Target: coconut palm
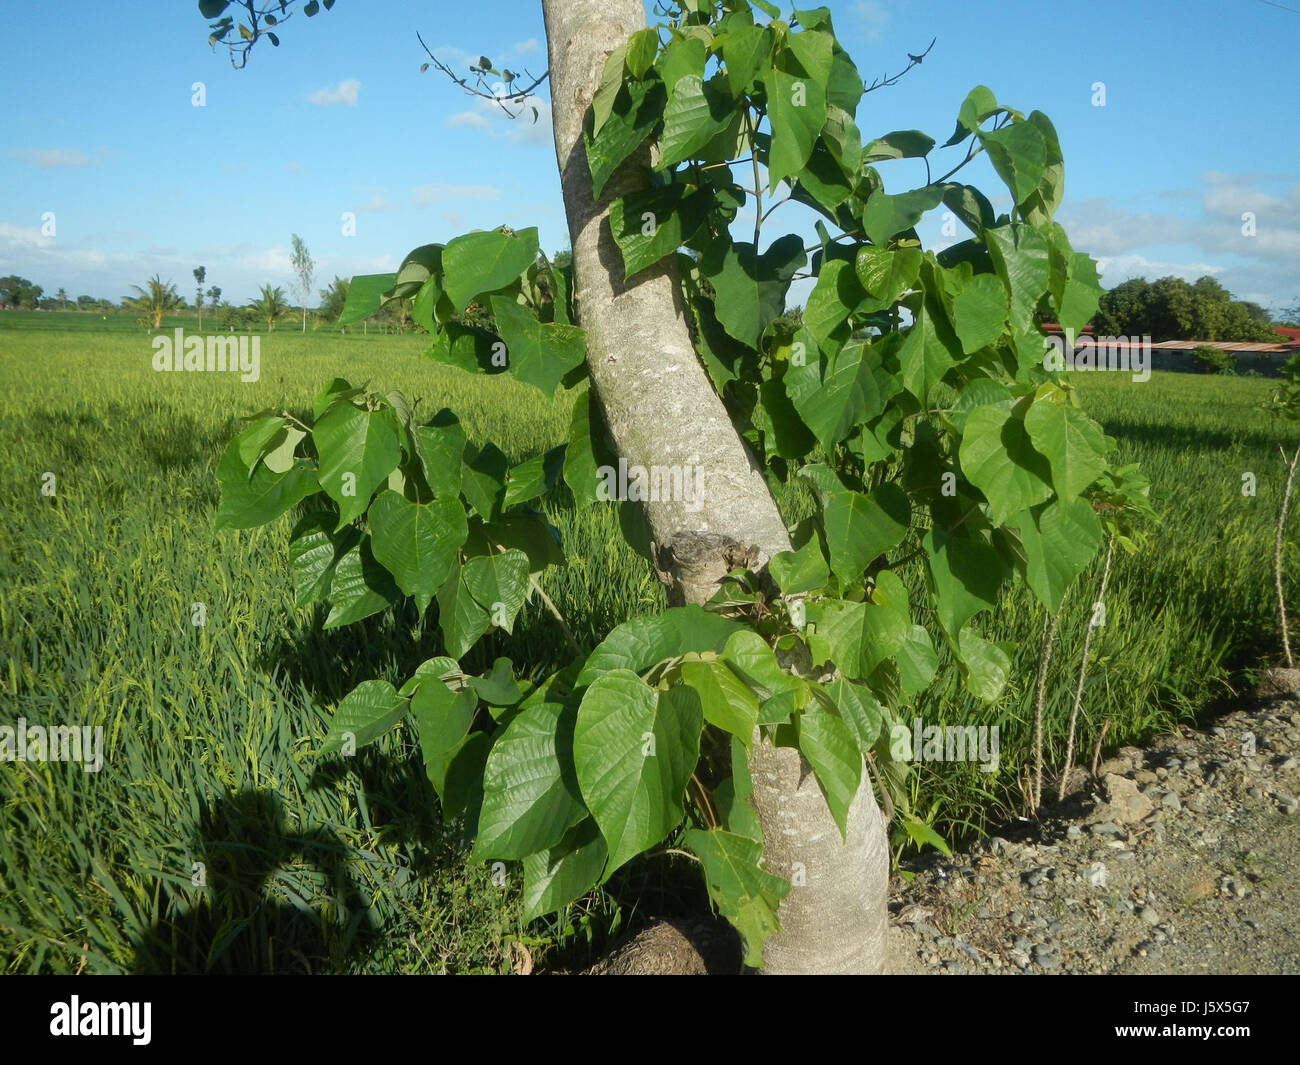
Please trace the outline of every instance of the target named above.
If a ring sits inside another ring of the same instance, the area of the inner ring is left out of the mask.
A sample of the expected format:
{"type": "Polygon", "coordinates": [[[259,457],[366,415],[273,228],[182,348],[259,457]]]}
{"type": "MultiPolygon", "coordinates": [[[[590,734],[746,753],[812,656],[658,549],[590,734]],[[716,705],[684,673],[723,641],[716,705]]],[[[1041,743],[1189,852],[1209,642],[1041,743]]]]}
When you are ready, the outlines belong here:
{"type": "Polygon", "coordinates": [[[320,302],[318,312],[325,320],[333,322],[341,316],[346,300],[350,280],[336,276],[327,288],[319,290],[320,302]]]}
{"type": "Polygon", "coordinates": [[[150,330],[160,328],[162,316],[166,313],[178,309],[184,305],[184,301],[171,282],[164,283],[156,273],[144,286],[132,285],[138,295],[123,298],[124,305],[140,313],[142,321],[150,330]]]}
{"type": "Polygon", "coordinates": [[[266,320],[269,332],[274,332],[274,322],[291,309],[286,299],[286,295],[282,288],[278,286],[262,285],[259,298],[250,302],[248,308],[266,320]]]}

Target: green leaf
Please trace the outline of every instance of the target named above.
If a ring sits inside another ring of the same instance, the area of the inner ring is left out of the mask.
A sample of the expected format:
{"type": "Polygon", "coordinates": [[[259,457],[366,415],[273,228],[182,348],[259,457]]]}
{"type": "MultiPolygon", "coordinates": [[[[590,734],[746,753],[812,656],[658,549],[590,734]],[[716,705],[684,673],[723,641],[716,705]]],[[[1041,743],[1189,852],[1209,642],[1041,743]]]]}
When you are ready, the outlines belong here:
{"type": "Polygon", "coordinates": [[[457,499],[460,494],[463,477],[463,459],[466,443],[465,434],[456,416],[444,408],[428,425],[418,427],[415,434],[418,452],[425,478],[435,497],[457,499]]]}
{"type": "Polygon", "coordinates": [[[993,702],[1001,695],[1011,671],[1011,662],[1005,651],[997,644],[985,640],[967,627],[961,631],[958,643],[959,658],[968,690],[978,698],[987,703],[993,702]]]}
{"type": "Polygon", "coordinates": [[[770,65],[773,46],[773,33],[768,29],[750,24],[732,22],[723,40],[722,55],[733,96],[754,91],[757,74],[770,65]]]}
{"type": "Polygon", "coordinates": [[[831,568],[843,585],[857,581],[874,560],[900,544],[908,532],[911,509],[907,494],[894,483],[885,483],[872,490],[868,495],[847,491],[834,493],[825,505],[823,516],[831,568]]]}
{"type": "Polygon", "coordinates": [[[601,430],[598,411],[593,407],[591,394],[589,390],[580,394],[574,403],[564,463],[564,479],[574,496],[575,504],[580,508],[597,501],[598,467],[606,463],[596,457],[596,442],[600,437],[601,430]]]}
{"type": "Polygon", "coordinates": [[[216,475],[221,488],[221,500],[215,523],[217,529],[230,528],[243,529],[265,524],[274,520],[320,488],[317,472],[309,460],[298,460],[287,472],[277,473],[260,464],[251,475],[239,455],[239,438],[235,438],[227,448],[218,466],[216,475]]]}
{"type": "Polygon", "coordinates": [[[862,216],[862,224],[868,237],[874,245],[885,245],[893,237],[911,230],[926,212],[934,208],[943,200],[943,187],[934,185],[896,195],[877,192],[869,198],[862,216]]]}
{"type": "Polygon", "coordinates": [[[521,701],[522,690],[514,675],[512,662],[509,658],[497,657],[489,673],[479,677],[467,677],[466,682],[485,703],[493,707],[512,707],[521,701]]]}
{"type": "MultiPolygon", "coordinates": [[[[928,401],[929,393],[955,363],[953,354],[945,340],[946,329],[940,330],[940,321],[927,307],[922,307],[916,314],[912,326],[905,335],[898,352],[901,382],[907,390],[924,404],[928,401]]],[[[954,347],[959,343],[954,336],[952,343],[954,347]]]]}
{"type": "Polygon", "coordinates": [[[369,537],[365,537],[354,547],[347,550],[337,561],[329,592],[331,610],[323,627],[330,629],[353,623],[387,608],[401,599],[401,594],[388,572],[373,558],[369,537]]]}
{"type": "Polygon", "coordinates": [[[1035,125],[1027,122],[1013,122],[999,130],[978,133],[979,138],[995,169],[1012,193],[1015,204],[1019,204],[1028,199],[1037,189],[1042,178],[1046,160],[1046,146],[1043,135],[1035,125]]]}
{"type": "Polygon", "coordinates": [[[557,846],[525,857],[522,862],[524,879],[522,902],[525,922],[546,914],[560,912],[571,902],[581,897],[597,884],[608,855],[608,849],[595,820],[586,818],[570,829],[557,846]]]}
{"type": "Polygon", "coordinates": [[[394,491],[386,490],[379,495],[369,510],[368,523],[374,556],[392,575],[403,593],[414,598],[421,614],[425,610],[455,564],[458,551],[469,535],[463,507],[458,498],[445,498],[422,504],[410,502],[394,491]]]}
{"type": "Polygon", "coordinates": [[[616,99],[623,84],[628,46],[628,42],[623,42],[608,56],[602,71],[601,81],[592,101],[593,122],[592,127],[592,136],[598,135],[613,111],[616,99]]]}
{"type": "Polygon", "coordinates": [[[913,625],[907,638],[897,652],[896,660],[899,672],[901,695],[905,700],[925,689],[933,679],[937,671],[938,658],[927,631],[922,625],[913,625]]]}
{"type": "Polygon", "coordinates": [[[1037,331],[1034,315],[1039,302],[1048,290],[1049,274],[1049,254],[1047,241],[1041,233],[1032,227],[1021,225],[1008,225],[984,230],[984,236],[992,261],[1010,296],[1010,321],[1015,330],[1024,333],[1037,331]]]}
{"type": "Polygon", "coordinates": [[[444,288],[456,311],[463,311],[470,302],[481,295],[506,286],[518,279],[537,258],[538,242],[536,227],[510,233],[498,231],[470,233],[451,240],[442,251],[442,264],[444,272],[444,288]]]}
{"type": "Polygon", "coordinates": [[[693,604],[669,609],[659,614],[632,619],[616,627],[596,648],[588,658],[577,680],[579,686],[591,683],[604,672],[618,669],[643,672],[660,661],[689,652],[721,651],[729,636],[740,628],[738,624],[693,604]]]}
{"type": "Polygon", "coordinates": [[[1039,225],[1050,222],[1063,197],[1064,191],[1064,165],[1058,137],[1054,127],[1045,114],[1033,110],[1026,120],[1036,127],[1043,138],[1045,150],[1045,162],[1038,188],[1020,206],[1025,218],[1032,224],[1039,225]]]}
{"type": "Polygon", "coordinates": [[[937,619],[949,636],[955,638],[971,617],[982,611],[996,606],[998,594],[1006,573],[1006,565],[993,547],[981,541],[952,536],[938,529],[932,529],[923,539],[937,619]]]}
{"type": "Polygon", "coordinates": [[[854,734],[840,718],[820,708],[818,704],[811,703],[798,718],[798,748],[813,769],[835,823],[846,838],[848,812],[861,783],[862,755],[854,734]]]}
{"type": "Polygon", "coordinates": [[[1092,506],[1082,499],[1054,500],[1027,513],[1018,527],[1026,558],[1025,572],[1027,585],[1052,615],[1059,611],[1067,589],[1086,568],[1100,546],[1102,534],[1101,524],[1092,506]]]}
{"type": "Polygon", "coordinates": [[[763,945],[768,936],[781,931],[777,913],[781,901],[790,890],[790,883],[770,874],[761,868],[762,846],[758,841],[718,829],[706,831],[691,828],[685,835],[685,843],[701,861],[710,897],[720,912],[741,935],[744,946],[744,963],[752,967],[761,967],[763,945]]]}
{"type": "Polygon", "coordinates": [[[759,703],[746,684],[723,663],[715,660],[710,662],[692,661],[683,662],[681,666],[682,682],[694,689],[699,697],[704,717],[709,723],[735,736],[748,748],[759,716],[759,703]]]}
{"type": "Polygon", "coordinates": [[[487,610],[477,602],[467,587],[463,576],[465,567],[456,567],[437,594],[439,613],[439,624],[443,637],[443,643],[447,654],[456,659],[461,658],[492,625],[491,616],[487,610]]]}
{"type": "Polygon", "coordinates": [[[1002,525],[1013,515],[1047,499],[1052,493],[1051,470],[1047,460],[1035,450],[1022,420],[1014,416],[1005,404],[978,407],[968,415],[959,452],[961,468],[967,479],[983,492],[989,504],[989,517],[994,525],[1002,525]]]}
{"type": "Polygon", "coordinates": [[[529,558],[522,550],[512,549],[500,554],[476,557],[464,565],[460,575],[464,585],[477,603],[488,612],[490,623],[513,633],[513,624],[526,599],[529,585],[529,558]]]}
{"type": "Polygon", "coordinates": [[[1005,330],[1008,310],[1008,295],[1003,283],[993,275],[983,274],[973,278],[956,297],[953,303],[954,327],[961,341],[963,353],[970,354],[995,343],[1005,330]]]}
{"type": "Polygon", "coordinates": [[[520,711],[493,744],[484,773],[484,796],[473,854],[476,860],[520,858],[558,845],[569,828],[586,818],[573,765],[574,729],[578,708],[550,702],[544,702],[520,711]]]}
{"type": "Polygon", "coordinates": [[[662,117],[666,100],[664,84],[657,82],[629,82],[624,93],[620,93],[611,114],[594,138],[584,133],[584,141],[593,184],[593,196],[598,199],[605,184],[622,162],[630,156],[645,140],[662,117]]]}
{"type": "Polygon", "coordinates": [[[1077,497],[1107,469],[1105,454],[1107,450],[1106,438],[1103,429],[1080,409],[1054,403],[1044,397],[1031,404],[1024,418],[1024,427],[1035,449],[1046,457],[1051,467],[1052,483],[1060,499],[1067,500],[1077,497]]]}
{"type": "Polygon", "coordinates": [[[363,514],[368,507],[371,496],[401,461],[398,423],[390,407],[365,412],[350,403],[340,403],[330,408],[315,424],[313,436],[319,455],[319,480],[321,488],[339,505],[339,528],[363,514]]]}
{"type": "Polygon", "coordinates": [[[526,308],[510,297],[494,296],[490,301],[498,332],[507,345],[510,371],[515,378],[535,386],[549,397],[566,374],[584,361],[585,353],[585,332],[576,326],[542,323],[526,308]]]}
{"type": "Polygon", "coordinates": [[[710,202],[710,196],[703,190],[690,191],[679,184],[660,188],[653,188],[618,198],[610,205],[609,220],[611,232],[623,256],[626,277],[630,277],[680,248],[697,233],[706,220],[710,202]]]}
{"type": "Polygon", "coordinates": [[[978,85],[968,94],[959,111],[956,129],[953,135],[943,147],[948,147],[959,143],[979,128],[979,124],[998,110],[995,96],[986,86],[978,85]]]}
{"type": "Polygon", "coordinates": [[[788,396],[783,382],[775,377],[762,382],[760,387],[765,445],[768,456],[776,455],[785,458],[803,458],[816,446],[817,440],[804,424],[788,396]]]}
{"type": "Polygon", "coordinates": [[[868,602],[859,602],[829,599],[807,605],[805,614],[815,630],[808,638],[816,662],[829,661],[850,678],[868,677],[882,661],[896,653],[906,639],[911,627],[906,589],[892,571],[883,571],[876,575],[877,582],[868,602]]]}
{"type": "Polygon", "coordinates": [[[787,393],[804,422],[826,449],[848,436],[859,424],[878,417],[892,392],[890,376],[880,367],[879,356],[882,342],[870,345],[855,341],[845,345],[835,357],[823,383],[817,377],[817,359],[811,357],[803,368],[790,367],[784,378],[787,393]]]}
{"type": "Polygon", "coordinates": [[[746,746],[733,736],[730,741],[731,776],[719,781],[713,792],[713,797],[721,824],[726,830],[760,842],[763,838],[761,826],[749,800],[753,790],[752,779],[748,768],[746,746]]]}
{"type": "Polygon", "coordinates": [[[487,442],[474,458],[463,464],[462,472],[461,492],[473,508],[485,521],[493,522],[500,517],[504,502],[509,465],[509,460],[493,443],[487,442]]]}
{"type": "Polygon", "coordinates": [[[784,312],[786,295],[794,274],[806,264],[802,238],[791,234],[776,240],[762,256],[757,256],[752,243],[734,243],[725,239],[716,240],[709,246],[700,262],[701,271],[714,287],[717,297],[715,305],[717,316],[729,335],[756,350],[766,327],[784,312]]]}
{"type": "Polygon", "coordinates": [[[783,594],[788,595],[819,590],[824,586],[829,576],[829,570],[817,537],[813,535],[800,550],[779,552],[769,560],[769,569],[774,580],[783,594]]]}
{"type": "Polygon", "coordinates": [[[652,66],[659,51],[659,40],[657,28],[647,27],[633,33],[626,43],[626,64],[628,72],[634,79],[641,79],[652,66]]]}
{"type": "Polygon", "coordinates": [[[934,147],[935,143],[934,139],[917,130],[893,131],[869,143],[864,150],[862,162],[869,164],[875,162],[906,158],[924,158],[934,147]]]}
{"type": "Polygon", "coordinates": [[[372,680],[361,683],[340,702],[333,715],[327,735],[319,753],[323,756],[342,750],[350,738],[354,749],[359,749],[377,739],[397,724],[408,711],[407,700],[399,696],[391,684],[381,680],[372,680]]]}
{"type": "Polygon", "coordinates": [[[477,699],[472,691],[452,692],[438,677],[424,676],[411,694],[410,709],[418,727],[420,748],[428,777],[441,801],[445,801],[447,769],[465,739],[477,708],[477,699]]]}
{"type": "Polygon", "coordinates": [[[861,684],[855,684],[838,676],[823,687],[837,709],[840,719],[844,722],[861,752],[871,751],[880,735],[887,713],[870,688],[861,684]]]}
{"type": "Polygon", "coordinates": [[[826,101],[824,83],[773,69],[766,74],[769,110],[768,117],[772,132],[772,140],[768,164],[770,189],[774,190],[782,180],[794,178],[803,170],[809,159],[818,136],[826,122],[826,101]]]}
{"type": "Polygon", "coordinates": [[[586,689],[578,712],[574,736],[574,760],[581,793],[611,851],[605,878],[625,863],[661,840],[680,823],[684,815],[683,794],[698,761],[703,717],[698,697],[690,687],[678,686],[663,692],[650,688],[629,670],[615,669],[601,675],[586,689]]]}
{"type": "Polygon", "coordinates": [[[772,648],[764,639],[751,629],[738,628],[728,637],[721,653],[723,659],[736,674],[754,691],[757,698],[762,702],[777,694],[795,691],[802,687],[802,681],[782,671],[772,648]]]}
{"type": "Polygon", "coordinates": [[[660,54],[656,63],[656,69],[667,91],[671,94],[679,81],[685,77],[693,76],[703,78],[707,55],[707,47],[702,39],[696,36],[686,36],[675,33],[660,54]]]}
{"type": "Polygon", "coordinates": [[[907,833],[919,848],[928,845],[933,846],[946,856],[951,858],[951,850],[945,841],[928,825],[912,819],[904,818],[902,824],[907,833]]]}
{"type": "Polygon", "coordinates": [[[656,169],[670,168],[689,158],[695,157],[702,149],[728,126],[732,116],[733,102],[725,87],[724,76],[706,83],[694,74],[682,77],[673,88],[664,111],[664,127],[659,139],[660,156],[656,169]]]}
{"type": "Polygon", "coordinates": [[[363,275],[354,276],[349,284],[344,304],[337,323],[340,327],[352,324],[374,316],[380,310],[383,300],[384,294],[394,286],[397,276],[394,272],[385,274],[363,275]]]}
{"type": "Polygon", "coordinates": [[[843,335],[837,338],[832,337],[847,321],[851,313],[865,297],[851,264],[841,260],[830,260],[823,263],[814,288],[809,295],[803,314],[804,324],[822,349],[829,352],[838,349],[847,338],[848,329],[842,330],[843,335]]]}
{"type": "Polygon", "coordinates": [[[328,598],[336,566],[341,557],[359,542],[360,534],[356,529],[348,529],[339,534],[332,532],[335,524],[332,514],[326,511],[318,511],[307,515],[298,522],[290,537],[290,570],[295,592],[295,603],[299,608],[328,598]]]}
{"type": "Polygon", "coordinates": [[[894,250],[871,246],[863,246],[858,252],[856,260],[856,274],[863,288],[868,294],[887,306],[894,304],[903,294],[915,286],[918,280],[923,259],[923,253],[918,248],[905,248],[894,250]]]}

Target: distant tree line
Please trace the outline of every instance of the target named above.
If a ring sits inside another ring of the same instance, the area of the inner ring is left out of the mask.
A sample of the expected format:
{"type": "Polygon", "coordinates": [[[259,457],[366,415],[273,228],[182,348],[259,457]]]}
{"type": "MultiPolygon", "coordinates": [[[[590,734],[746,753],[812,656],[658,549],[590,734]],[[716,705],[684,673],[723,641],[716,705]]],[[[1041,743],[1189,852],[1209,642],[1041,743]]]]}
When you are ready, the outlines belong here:
{"type": "Polygon", "coordinates": [[[1274,317],[1269,311],[1253,302],[1236,300],[1215,278],[1204,276],[1193,283],[1171,276],[1151,282],[1141,278],[1125,281],[1104,293],[1092,323],[1096,335],[1117,336],[1148,335],[1155,341],[1182,339],[1221,341],[1265,342],[1276,339],[1274,317]]]}

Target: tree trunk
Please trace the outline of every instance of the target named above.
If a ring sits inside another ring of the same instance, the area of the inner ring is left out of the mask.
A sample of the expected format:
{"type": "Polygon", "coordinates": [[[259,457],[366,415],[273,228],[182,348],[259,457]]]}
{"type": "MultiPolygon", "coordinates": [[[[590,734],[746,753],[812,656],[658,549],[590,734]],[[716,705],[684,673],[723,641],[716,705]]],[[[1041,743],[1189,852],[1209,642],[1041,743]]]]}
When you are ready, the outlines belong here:
{"type": "MultiPolygon", "coordinates": [[[[645,186],[646,147],[620,168],[595,201],[582,138],[583,123],[608,55],[646,22],[642,0],[542,0],[549,55],[555,141],[573,253],[574,294],[587,335],[587,362],[594,392],[618,452],[631,466],[695,468],[702,508],[678,499],[644,503],[645,513],[674,602],[705,602],[730,566],[729,549],[757,548],[756,568],[791,545],[784,522],[760,470],[734,428],[693,347],[684,314],[674,261],[669,257],[625,285],[622,257],[606,222],[611,201],[645,186]]],[[[765,869],[795,883],[778,913],[784,932],[769,939],[763,955],[765,973],[882,971],[886,944],[888,851],[883,823],[867,775],[851,809],[847,842],[842,841],[808,764],[796,750],[756,742],[750,766],[755,785],[753,803],[764,832],[765,869]]]]}

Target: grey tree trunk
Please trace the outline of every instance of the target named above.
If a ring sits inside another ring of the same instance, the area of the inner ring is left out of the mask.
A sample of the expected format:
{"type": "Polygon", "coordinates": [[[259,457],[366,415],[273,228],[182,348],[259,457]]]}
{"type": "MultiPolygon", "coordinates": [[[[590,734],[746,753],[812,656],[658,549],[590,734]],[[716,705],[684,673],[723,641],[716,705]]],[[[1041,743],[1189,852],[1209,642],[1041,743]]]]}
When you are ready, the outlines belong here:
{"type": "MultiPolygon", "coordinates": [[[[542,0],[549,55],[555,142],[573,254],[574,293],[587,334],[587,360],[594,391],[618,453],[632,466],[696,468],[704,506],[689,510],[684,499],[645,503],[645,515],[675,602],[705,602],[727,570],[729,549],[757,548],[756,568],[791,545],[784,522],[759,469],[734,428],[692,345],[671,257],[623,285],[623,261],[607,224],[609,203],[646,185],[647,150],[627,161],[595,201],[582,138],[583,123],[608,55],[646,22],[642,0],[542,0]]],[[[847,841],[842,841],[810,768],[797,750],[756,743],[750,767],[755,786],[753,803],[764,832],[765,869],[795,884],[778,912],[784,933],[770,938],[764,952],[765,973],[881,972],[886,958],[888,850],[884,828],[867,773],[851,809],[847,841]]]]}

